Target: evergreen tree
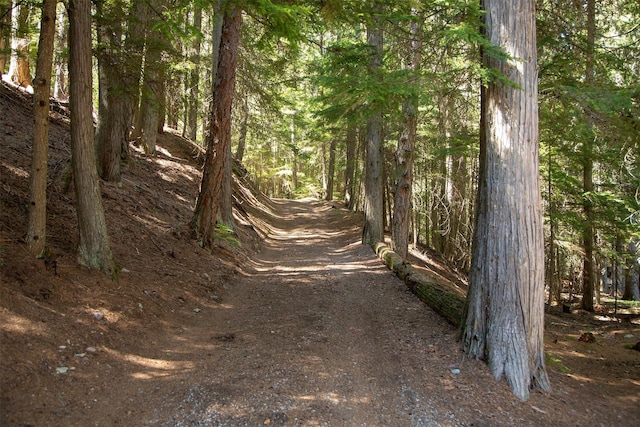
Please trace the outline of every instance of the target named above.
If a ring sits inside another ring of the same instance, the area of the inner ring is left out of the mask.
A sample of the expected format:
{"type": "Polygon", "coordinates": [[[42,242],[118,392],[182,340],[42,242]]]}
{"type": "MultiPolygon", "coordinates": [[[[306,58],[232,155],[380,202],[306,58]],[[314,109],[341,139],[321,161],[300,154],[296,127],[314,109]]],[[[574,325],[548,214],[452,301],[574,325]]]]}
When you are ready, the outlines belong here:
{"type": "Polygon", "coordinates": [[[101,199],[100,184],[95,164],[92,93],[91,0],[69,0],[68,9],[70,26],[69,33],[70,56],[69,63],[70,89],[71,129],[72,164],[78,222],[79,240],[78,247],[80,264],[99,269],[111,277],[117,277],[117,271],[108,237],[104,212],[101,199]]]}
{"type": "Polygon", "coordinates": [[[222,9],[224,15],[219,48],[219,57],[215,65],[216,69],[214,73],[213,97],[205,163],[202,182],[192,222],[200,243],[204,247],[211,247],[217,234],[221,207],[225,204],[230,205],[231,200],[223,200],[223,197],[232,197],[223,191],[225,171],[231,161],[228,155],[230,151],[231,125],[231,112],[235,83],[236,64],[242,17],[241,11],[235,6],[228,5],[222,9]]]}
{"type": "Polygon", "coordinates": [[[534,4],[532,0],[516,4],[506,0],[485,0],[485,27],[489,43],[504,51],[502,55],[495,49],[484,52],[484,63],[488,70],[497,71],[504,78],[495,78],[483,88],[482,105],[480,172],[470,283],[467,300],[468,308],[463,330],[463,350],[473,357],[486,360],[496,380],[504,376],[517,397],[527,399],[531,389],[549,390],[550,386],[546,371],[543,343],[544,313],[544,248],[538,165],[538,136],[537,73],[534,4]]]}
{"type": "Polygon", "coordinates": [[[48,166],[47,168],[49,136],[49,113],[54,40],[56,24],[56,0],[45,0],[42,5],[41,24],[38,48],[38,54],[34,84],[34,128],[30,190],[29,220],[26,241],[30,251],[34,256],[41,257],[46,255],[46,224],[47,200],[46,191],[48,166]]]}

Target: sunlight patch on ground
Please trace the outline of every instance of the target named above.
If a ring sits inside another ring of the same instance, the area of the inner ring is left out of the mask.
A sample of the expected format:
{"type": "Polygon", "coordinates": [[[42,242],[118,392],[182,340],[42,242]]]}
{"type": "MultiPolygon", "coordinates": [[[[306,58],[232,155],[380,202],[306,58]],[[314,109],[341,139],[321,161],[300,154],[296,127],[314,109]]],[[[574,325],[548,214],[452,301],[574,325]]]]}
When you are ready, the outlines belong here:
{"type": "Polygon", "coordinates": [[[594,380],[588,377],[571,373],[570,373],[566,376],[577,381],[585,383],[590,383],[594,380]]]}
{"type": "Polygon", "coordinates": [[[367,404],[371,403],[371,398],[366,396],[355,398],[348,398],[341,396],[336,393],[332,392],[327,392],[316,395],[312,395],[310,394],[297,396],[296,399],[303,401],[314,401],[321,400],[329,402],[335,405],[352,404],[367,404]]]}
{"type": "Polygon", "coordinates": [[[256,267],[256,271],[263,273],[273,273],[281,275],[298,275],[302,272],[309,272],[313,273],[318,272],[318,266],[313,265],[305,266],[290,266],[292,267],[275,265],[276,266],[260,267],[256,267]],[[283,272],[285,274],[279,274],[283,272]]]}
{"type": "Polygon", "coordinates": [[[368,268],[367,267],[367,266],[363,264],[330,264],[325,266],[325,268],[330,270],[347,271],[357,271],[368,268]]]}
{"type": "Polygon", "coordinates": [[[3,162],[2,161],[2,166],[9,170],[9,171],[22,178],[29,178],[30,174],[22,169],[16,167],[3,162]]]}
{"type": "Polygon", "coordinates": [[[161,359],[155,359],[133,354],[122,353],[110,348],[102,348],[103,351],[119,361],[136,365],[140,367],[148,369],[152,371],[138,372],[130,374],[135,378],[142,378],[146,379],[161,376],[165,376],[175,372],[194,369],[195,366],[193,362],[185,361],[172,361],[161,359]]]}
{"type": "Polygon", "coordinates": [[[16,314],[12,313],[5,309],[0,312],[0,323],[5,331],[23,334],[37,334],[42,333],[46,330],[43,325],[30,320],[16,314]]]}

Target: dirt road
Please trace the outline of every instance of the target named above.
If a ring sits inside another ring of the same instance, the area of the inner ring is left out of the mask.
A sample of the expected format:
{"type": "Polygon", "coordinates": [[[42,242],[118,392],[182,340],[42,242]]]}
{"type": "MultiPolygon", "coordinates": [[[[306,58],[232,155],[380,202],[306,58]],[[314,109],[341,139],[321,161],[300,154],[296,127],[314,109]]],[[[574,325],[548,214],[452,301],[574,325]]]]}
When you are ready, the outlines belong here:
{"type": "Polygon", "coordinates": [[[8,325],[22,328],[21,333],[32,334],[25,347],[21,343],[26,335],[6,335],[2,342],[11,357],[6,364],[11,389],[3,390],[1,425],[292,426],[560,426],[637,425],[638,416],[632,372],[613,377],[592,384],[582,376],[550,371],[554,392],[550,394],[533,393],[528,402],[517,401],[503,382],[495,382],[483,363],[463,358],[454,328],[416,298],[375,256],[369,247],[360,244],[361,216],[322,201],[306,201],[272,201],[272,213],[253,212],[267,235],[259,251],[237,266],[237,273],[215,277],[217,265],[210,265],[208,254],[188,259],[186,248],[160,260],[171,263],[164,280],[151,282],[132,270],[125,289],[123,283],[87,288],[88,295],[110,302],[99,305],[88,298],[80,307],[71,295],[62,294],[54,306],[19,297],[12,309],[1,311],[8,325]],[[628,399],[615,398],[600,406],[583,405],[586,391],[594,403],[609,390],[619,391],[628,388],[628,399]],[[41,321],[31,323],[11,313],[21,312],[41,321]],[[66,298],[71,298],[66,314],[60,310],[66,298]],[[199,283],[184,286],[187,275],[199,283]],[[63,318],[71,326],[54,327],[63,318]],[[61,365],[69,368],[67,373],[59,372],[61,365]]]}
{"type": "Polygon", "coordinates": [[[443,352],[440,340],[449,338],[453,331],[448,325],[417,300],[373,255],[371,249],[359,243],[360,224],[356,216],[321,202],[276,201],[280,217],[274,217],[275,227],[255,261],[254,269],[239,285],[229,284],[228,294],[210,331],[213,355],[203,367],[201,381],[190,389],[172,423],[226,425],[432,425],[441,422],[449,425],[455,415],[431,411],[429,401],[435,397],[425,378],[429,357],[439,361],[432,374],[448,381],[453,379],[448,366],[459,362],[459,355],[449,347],[443,352]]]}
{"type": "Polygon", "coordinates": [[[308,201],[275,201],[276,213],[270,218],[271,232],[244,277],[226,285],[224,302],[203,310],[199,326],[185,329],[174,341],[176,348],[188,342],[193,350],[185,357],[197,365],[186,374],[184,396],[173,394],[151,419],[165,425],[211,425],[252,426],[265,425],[384,426],[493,425],[531,424],[530,415],[536,415],[529,405],[516,401],[504,387],[490,378],[481,364],[473,361],[464,362],[452,327],[415,297],[374,255],[369,247],[360,244],[361,217],[326,203],[308,201]],[[167,421],[167,405],[176,405],[171,419],[167,421]],[[486,400],[496,402],[495,408],[485,407],[486,400]],[[474,398],[466,401],[469,392],[474,398]]]}

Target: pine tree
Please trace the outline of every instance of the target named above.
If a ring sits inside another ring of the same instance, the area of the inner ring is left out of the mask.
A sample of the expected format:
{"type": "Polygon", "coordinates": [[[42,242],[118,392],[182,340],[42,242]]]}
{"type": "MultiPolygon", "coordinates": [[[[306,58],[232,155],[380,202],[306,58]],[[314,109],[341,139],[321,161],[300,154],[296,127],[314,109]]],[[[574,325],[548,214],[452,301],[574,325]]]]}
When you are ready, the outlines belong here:
{"type": "Polygon", "coordinates": [[[56,24],[56,0],[45,0],[42,5],[41,26],[38,47],[38,53],[34,83],[34,124],[33,151],[31,175],[31,200],[29,208],[29,217],[26,241],[30,251],[34,256],[41,257],[46,254],[46,225],[47,199],[46,192],[48,167],[47,166],[49,137],[49,113],[54,40],[56,24]]]}

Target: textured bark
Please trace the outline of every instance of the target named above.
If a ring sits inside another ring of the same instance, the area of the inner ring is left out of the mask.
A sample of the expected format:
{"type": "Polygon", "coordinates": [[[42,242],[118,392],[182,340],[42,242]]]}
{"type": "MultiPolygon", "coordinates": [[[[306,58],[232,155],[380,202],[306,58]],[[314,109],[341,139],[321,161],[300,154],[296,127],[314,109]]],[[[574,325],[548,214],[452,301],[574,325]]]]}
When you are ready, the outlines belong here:
{"type": "Polygon", "coordinates": [[[140,84],[142,72],[143,56],[145,40],[145,23],[147,19],[148,11],[145,2],[135,1],[131,3],[127,18],[128,22],[124,47],[124,55],[122,73],[121,75],[123,87],[127,89],[123,94],[125,106],[119,113],[122,117],[120,120],[126,124],[128,136],[122,151],[123,157],[126,162],[129,158],[129,147],[128,142],[140,137],[139,129],[133,125],[138,123],[135,119],[139,116],[140,92],[140,84]],[[139,134],[134,135],[135,131],[139,134]]]}
{"type": "MultiPolygon", "coordinates": [[[[365,198],[364,209],[365,219],[362,243],[372,245],[384,240],[384,214],[382,153],[381,155],[383,118],[380,106],[374,103],[370,106],[371,110],[367,123],[366,150],[365,175],[365,198]]],[[[369,68],[368,72],[373,75],[377,74],[382,65],[383,55],[383,35],[379,15],[373,16],[373,22],[367,29],[367,41],[371,51],[369,68]]],[[[376,3],[376,9],[380,5],[376,3]]]]}
{"type": "Polygon", "coordinates": [[[533,0],[516,3],[508,0],[485,0],[485,29],[491,43],[504,49],[515,60],[504,60],[488,55],[484,56],[485,66],[500,72],[518,86],[493,81],[483,91],[479,188],[466,321],[462,333],[464,351],[473,357],[486,360],[495,378],[505,377],[515,395],[526,400],[531,389],[550,390],[546,371],[543,343],[544,311],[544,248],[538,161],[538,123],[535,13],[533,0]]]}
{"type": "Polygon", "coordinates": [[[114,4],[105,7],[104,0],[96,1],[97,12],[100,17],[97,27],[98,43],[101,48],[97,51],[99,84],[99,102],[96,141],[97,168],[99,176],[104,180],[116,182],[120,181],[121,175],[120,165],[123,147],[127,147],[128,125],[121,114],[121,110],[127,108],[126,99],[123,95],[126,90],[121,79],[124,66],[122,58],[122,18],[124,14],[120,4],[114,4]]]}
{"type": "Polygon", "coordinates": [[[40,257],[45,255],[46,247],[46,192],[48,148],[49,112],[54,39],[55,34],[56,0],[45,0],[42,7],[41,26],[38,47],[38,54],[36,68],[36,77],[34,81],[34,119],[33,152],[30,183],[30,199],[28,226],[26,242],[31,253],[35,256],[40,257]]]}
{"type": "Polygon", "coordinates": [[[211,110],[210,127],[207,139],[207,150],[201,186],[192,222],[192,226],[196,232],[198,240],[203,247],[211,247],[214,241],[221,210],[224,204],[231,206],[231,194],[224,191],[224,179],[228,169],[230,181],[231,161],[229,154],[231,142],[231,112],[235,83],[235,75],[240,31],[242,20],[242,15],[236,7],[225,11],[222,29],[218,61],[216,65],[215,78],[213,86],[213,105],[211,110]],[[223,200],[226,196],[230,200],[223,200]]]}
{"type": "Polygon", "coordinates": [[[159,49],[147,47],[145,58],[144,76],[143,80],[139,119],[137,126],[140,132],[140,144],[143,148],[146,154],[154,154],[158,131],[158,124],[160,112],[160,103],[161,89],[160,72],[158,68],[161,58],[161,53],[159,49]]]}
{"type": "MultiPolygon", "coordinates": [[[[395,185],[393,210],[391,230],[392,234],[392,248],[401,258],[406,258],[408,250],[410,222],[412,206],[413,169],[415,144],[417,131],[417,116],[418,100],[417,93],[406,97],[403,104],[404,126],[399,138],[395,155],[395,185]]],[[[414,74],[409,84],[414,87],[418,86],[417,72],[421,58],[420,50],[422,44],[418,33],[419,24],[413,20],[410,24],[410,53],[407,64],[407,69],[414,74]]],[[[411,12],[416,15],[415,9],[411,12]]]]}
{"type": "Polygon", "coordinates": [[[102,202],[98,176],[95,164],[92,93],[91,0],[69,0],[68,7],[70,26],[70,54],[69,65],[70,87],[71,140],[73,176],[75,189],[79,236],[79,262],[86,266],[99,269],[111,277],[116,277],[117,271],[107,234],[106,222],[102,202]]]}
{"type": "Polygon", "coordinates": [[[165,1],[148,4],[144,14],[146,18],[145,25],[146,25],[144,66],[141,91],[140,105],[136,122],[136,138],[146,154],[155,154],[155,149],[163,100],[163,91],[164,65],[162,58],[165,40],[163,34],[157,27],[159,19],[158,10],[163,10],[165,1]]]}

